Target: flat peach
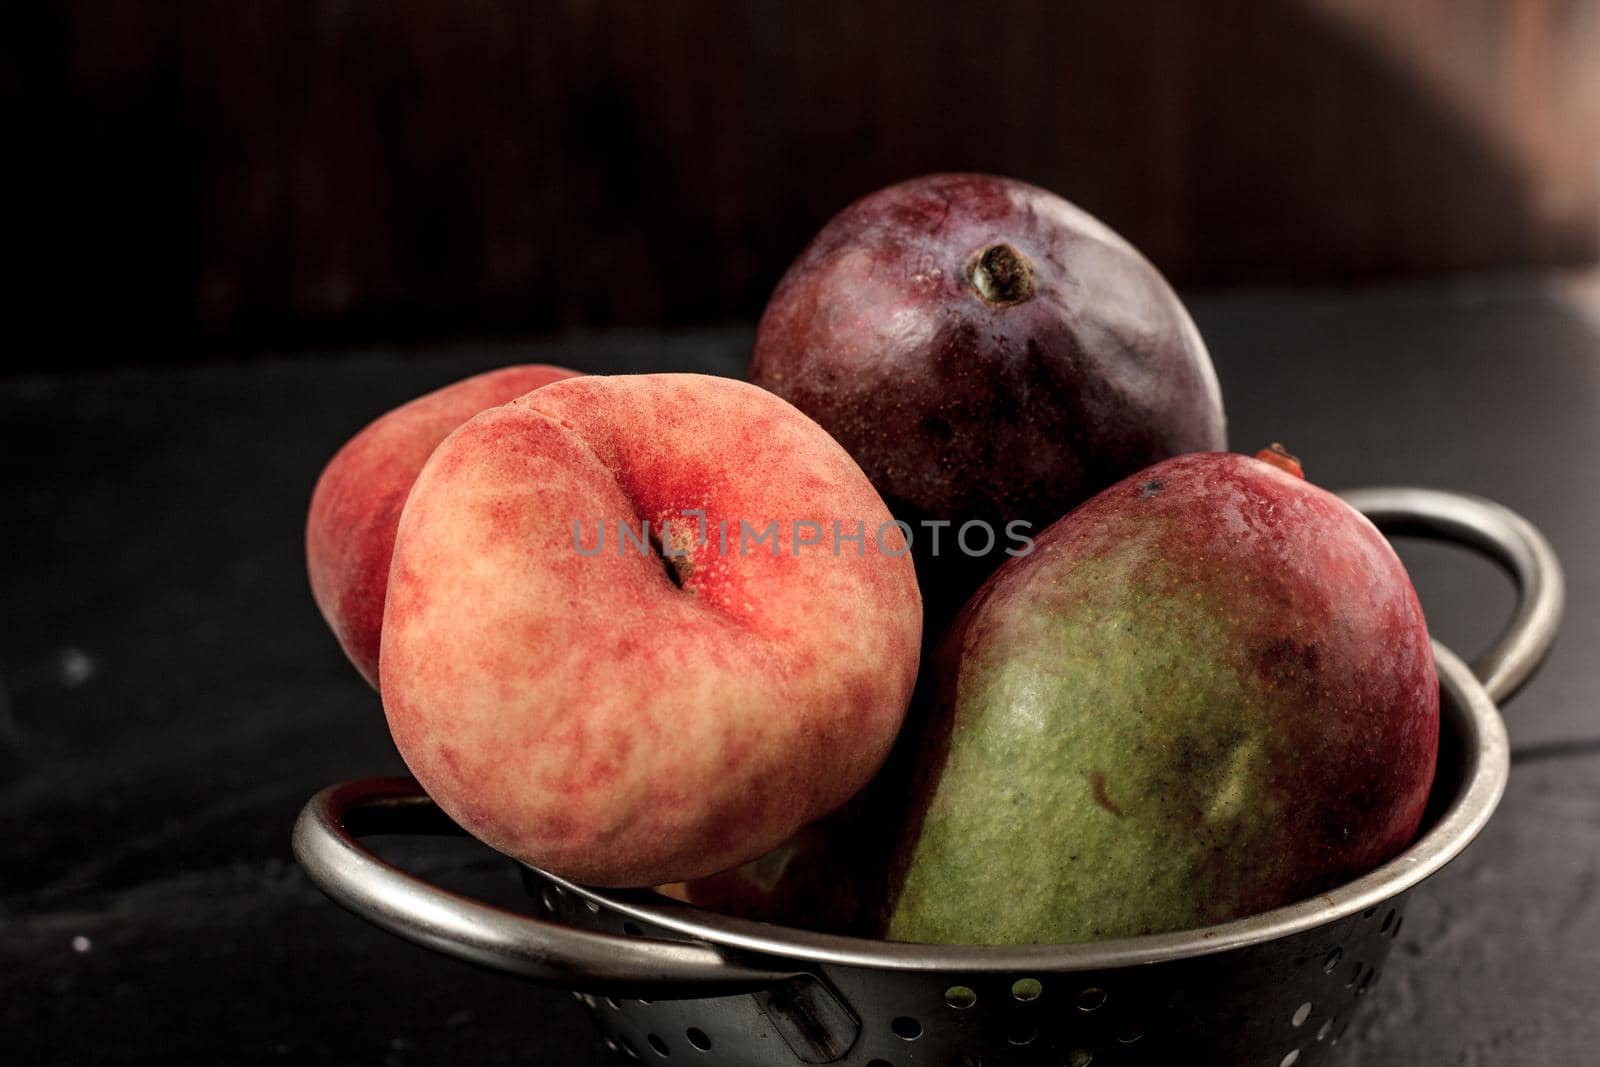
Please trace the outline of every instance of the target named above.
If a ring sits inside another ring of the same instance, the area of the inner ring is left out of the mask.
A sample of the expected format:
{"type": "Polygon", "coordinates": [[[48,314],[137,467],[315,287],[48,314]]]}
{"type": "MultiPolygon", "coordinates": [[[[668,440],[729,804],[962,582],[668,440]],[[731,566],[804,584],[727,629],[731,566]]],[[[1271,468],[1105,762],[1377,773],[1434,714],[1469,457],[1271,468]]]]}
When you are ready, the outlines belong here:
{"type": "Polygon", "coordinates": [[[413,773],[446,812],[493,847],[547,870],[598,885],[647,885],[709,874],[754,858],[853,795],[880,766],[900,726],[918,668],[922,605],[901,533],[861,470],[832,438],[786,401],[748,384],[695,374],[573,378],[478,415],[440,444],[418,478],[399,523],[383,629],[381,688],[393,737],[413,773]],[[616,535],[625,524],[639,540],[642,522],[650,525],[647,551],[616,535]],[[667,546],[685,558],[664,559],[658,531],[668,522],[667,546]]]}
{"type": "Polygon", "coordinates": [[[574,376],[576,372],[544,364],[508,367],[467,378],[406,403],[373,421],[344,445],[323,470],[313,493],[306,528],[307,565],[315,601],[348,657],[368,682],[377,687],[380,632],[395,529],[405,500],[418,473],[438,443],[470,417],[551,382],[574,376]]]}

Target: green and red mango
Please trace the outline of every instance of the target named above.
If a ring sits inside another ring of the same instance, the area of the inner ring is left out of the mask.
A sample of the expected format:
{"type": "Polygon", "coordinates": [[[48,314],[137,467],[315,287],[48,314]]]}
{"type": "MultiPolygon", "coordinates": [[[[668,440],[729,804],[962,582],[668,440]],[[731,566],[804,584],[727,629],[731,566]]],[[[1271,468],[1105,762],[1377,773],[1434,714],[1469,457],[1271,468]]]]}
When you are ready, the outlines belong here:
{"type": "Polygon", "coordinates": [[[782,874],[742,872],[691,890],[696,899],[768,918],[904,940],[963,943],[1071,942],[1197,927],[1292,903],[1370,870],[1403,850],[1417,831],[1433,776],[1438,742],[1438,690],[1428,634],[1414,591],[1393,549],[1369,522],[1335,496],[1304,481],[1291,461],[1210,452],[1167,459],[1107,489],[1039,535],[1034,552],[1002,566],[957,616],[936,657],[937,682],[920,726],[865,795],[788,854],[782,874]]]}

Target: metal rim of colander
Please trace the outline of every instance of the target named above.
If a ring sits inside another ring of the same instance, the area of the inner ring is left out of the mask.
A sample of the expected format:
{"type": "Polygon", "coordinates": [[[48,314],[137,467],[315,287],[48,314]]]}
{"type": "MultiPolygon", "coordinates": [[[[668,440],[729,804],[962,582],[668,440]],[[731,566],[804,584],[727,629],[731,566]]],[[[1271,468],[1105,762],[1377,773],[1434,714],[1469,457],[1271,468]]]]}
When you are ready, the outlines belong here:
{"type": "Polygon", "coordinates": [[[1401,855],[1367,874],[1324,893],[1269,911],[1209,927],[1076,944],[1022,945],[940,945],[876,940],[802,930],[716,913],[645,891],[612,892],[588,887],[536,869],[536,874],[575,896],[665,930],[722,947],[799,962],[915,972],[1008,972],[1044,969],[1084,971],[1135,966],[1220,953],[1302,933],[1373,908],[1419,884],[1459,855],[1490,820],[1509,778],[1509,746],[1502,718],[1481,682],[1455,654],[1433,642],[1442,695],[1441,708],[1459,741],[1463,764],[1456,793],[1432,826],[1401,855]]]}
{"type": "Polygon", "coordinates": [[[1430,537],[1479,550],[1499,563],[1518,586],[1518,603],[1498,640],[1468,666],[1437,642],[1433,643],[1441,690],[1442,729],[1455,744],[1451,794],[1434,822],[1398,858],[1340,887],[1285,907],[1207,928],[1080,944],[1008,946],[953,946],[880,941],[811,932],[719,915],[646,891],[600,891],[534,870],[558,890],[680,937],[623,936],[498,908],[451,893],[380,859],[358,840],[368,834],[460,833],[412,779],[366,779],[329,786],[308,801],[294,827],[293,851],[310,878],[339,903],[388,931],[458,958],[546,983],[633,996],[713,996],[763,989],[794,977],[797,966],[832,965],[900,972],[1094,971],[1197,958],[1272,943],[1369,911],[1418,885],[1464,850],[1491,818],[1509,779],[1509,749],[1498,707],[1535,673],[1554,641],[1564,607],[1561,564],[1543,535],[1520,515],[1492,501],[1446,490],[1401,486],[1346,491],[1342,496],[1386,533],[1430,537]]]}

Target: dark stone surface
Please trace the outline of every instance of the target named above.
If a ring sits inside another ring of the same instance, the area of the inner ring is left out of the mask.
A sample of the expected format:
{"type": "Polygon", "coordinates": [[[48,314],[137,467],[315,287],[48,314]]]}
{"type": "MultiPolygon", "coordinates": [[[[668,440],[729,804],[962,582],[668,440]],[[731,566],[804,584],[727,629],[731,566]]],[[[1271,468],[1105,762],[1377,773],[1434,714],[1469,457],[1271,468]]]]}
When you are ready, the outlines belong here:
{"type": "MultiPolygon", "coordinates": [[[[288,829],[301,802],[328,781],[400,770],[375,697],[345,663],[317,616],[303,578],[300,537],[304,508],[320,463],[365,420],[412,395],[470,372],[519,359],[562,362],[587,370],[691,369],[739,374],[750,333],[601,335],[544,342],[341,354],[169,370],[0,379],[0,1023],[6,1063],[590,1063],[603,1057],[575,1000],[444,960],[375,931],[323,899],[288,858],[288,829]]],[[[1600,306],[1545,280],[1512,280],[1343,294],[1218,296],[1192,302],[1221,372],[1237,449],[1283,439],[1329,487],[1409,481],[1482,493],[1519,509],[1549,534],[1568,568],[1569,614],[1556,655],[1507,713],[1518,760],[1502,810],[1468,855],[1418,892],[1375,1010],[1353,1032],[1365,1063],[1403,1065],[1593,1063],[1600,1039],[1600,717],[1594,705],[1600,666],[1586,650],[1600,645],[1600,568],[1592,551],[1600,483],[1600,306]]],[[[1453,549],[1406,548],[1435,633],[1467,655],[1490,640],[1512,597],[1492,568],[1453,549]]],[[[516,897],[507,865],[463,844],[406,850],[413,867],[488,897],[516,897]]]]}

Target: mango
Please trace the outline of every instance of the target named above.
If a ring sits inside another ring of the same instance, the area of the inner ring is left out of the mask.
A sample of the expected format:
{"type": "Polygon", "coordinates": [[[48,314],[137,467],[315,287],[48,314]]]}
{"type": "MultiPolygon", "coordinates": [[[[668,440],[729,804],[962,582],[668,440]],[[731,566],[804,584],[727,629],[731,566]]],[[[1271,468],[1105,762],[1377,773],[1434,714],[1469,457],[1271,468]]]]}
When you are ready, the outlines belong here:
{"type": "Polygon", "coordinates": [[[1356,877],[1400,853],[1417,831],[1434,773],[1439,729],[1438,687],[1425,619],[1403,566],[1382,534],[1339,498],[1305,481],[1286,454],[1201,453],[1166,460],[1112,486],[1046,529],[1032,553],[1002,566],[964,607],[940,646],[936,701],[918,744],[882,913],[890,939],[945,943],[1066,943],[1198,927],[1288,904],[1356,877]]]}

